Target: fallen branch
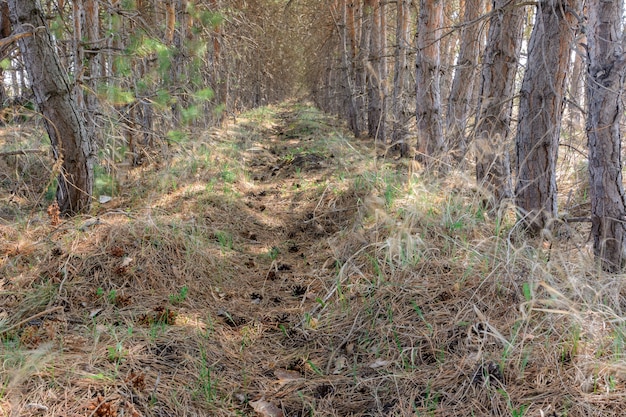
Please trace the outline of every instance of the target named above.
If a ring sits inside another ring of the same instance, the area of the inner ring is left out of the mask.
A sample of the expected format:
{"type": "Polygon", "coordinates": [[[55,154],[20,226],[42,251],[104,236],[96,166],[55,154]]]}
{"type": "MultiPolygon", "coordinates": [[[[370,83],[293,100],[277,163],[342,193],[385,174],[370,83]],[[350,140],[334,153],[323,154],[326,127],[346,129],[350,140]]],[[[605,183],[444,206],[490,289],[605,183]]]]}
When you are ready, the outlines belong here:
{"type": "Polygon", "coordinates": [[[0,335],[1,335],[21,326],[31,321],[52,313],[63,309],[63,307],[62,306],[58,306],[46,310],[25,319],[5,329],[1,330],[0,331],[0,335]]]}
{"type": "Polygon", "coordinates": [[[590,217],[574,217],[572,218],[562,218],[561,220],[566,223],[582,223],[587,222],[591,223],[592,221],[590,217]]]}
{"type": "Polygon", "coordinates": [[[41,154],[46,152],[45,150],[39,149],[23,149],[25,150],[10,151],[4,152],[0,152],[0,157],[11,156],[16,155],[37,154],[41,154]]]}

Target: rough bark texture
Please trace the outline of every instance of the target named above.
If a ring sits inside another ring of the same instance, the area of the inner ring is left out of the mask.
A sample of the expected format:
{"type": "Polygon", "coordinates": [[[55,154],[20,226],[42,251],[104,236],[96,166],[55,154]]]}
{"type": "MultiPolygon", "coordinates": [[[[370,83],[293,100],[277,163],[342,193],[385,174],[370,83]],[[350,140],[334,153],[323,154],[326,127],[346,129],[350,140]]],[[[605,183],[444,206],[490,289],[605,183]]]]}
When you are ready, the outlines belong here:
{"type": "Polygon", "coordinates": [[[378,21],[380,29],[379,34],[380,39],[379,44],[379,56],[380,56],[378,69],[379,79],[379,89],[381,104],[381,114],[378,129],[378,134],[377,139],[384,142],[387,141],[387,122],[388,112],[387,108],[388,96],[388,85],[387,81],[388,75],[388,60],[386,55],[387,53],[387,39],[385,1],[381,1],[378,8],[378,21]]]}
{"type": "Polygon", "coordinates": [[[100,34],[100,25],[99,0],[84,0],[84,25],[83,23],[86,47],[83,52],[84,56],[84,70],[86,77],[86,83],[89,87],[88,91],[84,91],[86,111],[85,115],[87,135],[93,143],[100,143],[99,138],[98,120],[96,116],[99,112],[99,104],[95,93],[102,81],[102,61],[100,50],[102,47],[102,40],[100,34]]]}
{"type": "Polygon", "coordinates": [[[447,1],[443,0],[443,21],[441,25],[440,36],[440,88],[442,101],[450,95],[454,72],[454,66],[456,58],[459,52],[459,40],[460,30],[449,30],[458,25],[461,19],[461,7],[460,3],[464,0],[454,1],[447,1]]]}
{"type": "Polygon", "coordinates": [[[624,261],[624,246],[626,235],[626,201],[622,181],[620,122],[623,111],[623,98],[626,57],[620,19],[623,11],[623,1],[590,0],[588,8],[588,32],[587,128],[588,135],[592,234],[594,241],[594,253],[604,269],[614,273],[622,269],[624,261]]]}
{"type": "Polygon", "coordinates": [[[517,163],[516,203],[520,212],[521,220],[531,233],[535,234],[546,228],[550,228],[551,222],[557,215],[556,165],[564,104],[566,79],[569,68],[572,44],[577,26],[575,16],[569,11],[576,11],[578,0],[557,1],[553,0],[543,0],[538,3],[535,23],[529,43],[528,63],[520,94],[519,120],[516,141],[517,163]]]}
{"type": "Polygon", "coordinates": [[[173,45],[174,41],[174,37],[176,25],[176,4],[175,0],[166,0],[165,2],[166,22],[165,41],[167,45],[173,45]]]}
{"type": "Polygon", "coordinates": [[[481,45],[480,33],[482,22],[477,20],[484,11],[484,0],[465,0],[463,21],[465,25],[460,35],[460,48],[448,103],[446,123],[449,146],[453,158],[457,161],[461,161],[467,152],[467,142],[465,132],[469,110],[469,106],[477,73],[476,68],[481,45]]]}
{"type": "Polygon", "coordinates": [[[369,54],[369,60],[367,68],[368,90],[368,136],[381,140],[384,136],[383,111],[383,106],[384,94],[382,89],[381,68],[381,56],[382,52],[381,37],[381,33],[380,4],[380,0],[368,0],[365,5],[371,9],[372,22],[370,36],[371,36],[369,54]]]}
{"type": "Polygon", "coordinates": [[[347,30],[349,41],[349,45],[351,64],[353,64],[355,60],[358,47],[357,35],[356,26],[356,2],[347,0],[346,3],[346,20],[347,30]]]}
{"type": "Polygon", "coordinates": [[[410,10],[411,0],[398,0],[397,4],[396,27],[396,38],[392,104],[392,118],[393,122],[392,133],[392,142],[398,144],[400,150],[401,156],[406,156],[408,152],[408,144],[406,141],[408,134],[408,129],[407,124],[409,115],[407,109],[406,96],[408,89],[408,74],[407,53],[409,46],[410,10]]]}
{"type": "Polygon", "coordinates": [[[339,3],[340,10],[336,11],[336,19],[337,27],[339,32],[341,44],[341,63],[344,82],[343,83],[344,106],[349,128],[356,137],[360,137],[360,129],[357,110],[356,99],[354,91],[354,83],[352,77],[352,64],[351,53],[349,48],[350,42],[350,29],[348,23],[348,6],[344,0],[339,3]]]}
{"type": "Polygon", "coordinates": [[[512,189],[508,145],[509,141],[511,114],[515,77],[518,68],[523,26],[526,14],[525,8],[514,6],[510,0],[493,0],[493,9],[483,61],[476,126],[476,176],[478,185],[482,187],[487,196],[486,202],[493,207],[497,207],[503,199],[512,198],[512,189]]]}
{"type": "Polygon", "coordinates": [[[43,115],[46,128],[50,138],[55,159],[61,163],[56,196],[61,212],[65,214],[72,214],[87,211],[90,207],[93,184],[93,154],[90,141],[85,132],[85,128],[76,108],[66,77],[60,65],[51,36],[47,29],[44,17],[35,0],[9,0],[13,27],[18,32],[35,30],[35,35],[19,39],[19,45],[39,110],[43,115]]]}
{"type": "Polygon", "coordinates": [[[370,47],[372,20],[372,11],[371,0],[364,0],[362,11],[361,30],[361,34],[355,75],[356,81],[357,109],[359,116],[359,126],[366,126],[367,122],[367,80],[368,76],[367,71],[370,47]]]}
{"type": "MultiPolygon", "coordinates": [[[[11,24],[9,17],[9,10],[7,1],[0,1],[0,39],[4,39],[9,37],[12,31],[11,24]]],[[[8,97],[5,87],[5,83],[0,84],[0,108],[3,108],[7,105],[8,97]]],[[[4,81],[4,71],[0,67],[0,76],[4,81]]],[[[1,119],[0,123],[2,123],[1,119]]]]}
{"type": "Polygon", "coordinates": [[[419,0],[418,28],[416,39],[417,50],[416,55],[416,108],[418,143],[418,149],[417,159],[430,165],[438,161],[445,154],[445,144],[443,136],[440,83],[441,77],[440,46],[440,38],[443,19],[443,0],[419,0]]]}
{"type": "MultiPolygon", "coordinates": [[[[571,137],[575,131],[580,131],[582,128],[583,109],[585,105],[584,100],[584,83],[586,72],[583,48],[577,47],[574,56],[574,61],[572,65],[571,74],[569,78],[568,104],[567,109],[568,116],[567,121],[571,137]]],[[[578,43],[586,45],[587,41],[583,38],[578,40],[578,43]]]]}

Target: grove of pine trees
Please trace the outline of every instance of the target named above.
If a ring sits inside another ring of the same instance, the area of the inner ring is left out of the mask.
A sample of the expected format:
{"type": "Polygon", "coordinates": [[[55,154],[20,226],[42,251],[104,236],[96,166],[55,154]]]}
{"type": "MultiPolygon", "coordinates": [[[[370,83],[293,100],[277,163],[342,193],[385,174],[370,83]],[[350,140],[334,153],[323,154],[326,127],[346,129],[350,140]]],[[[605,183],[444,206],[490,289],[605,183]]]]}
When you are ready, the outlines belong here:
{"type": "Polygon", "coordinates": [[[282,417],[325,416],[622,416],[626,407],[626,194],[623,183],[624,82],[626,78],[626,18],[623,0],[0,0],[0,416],[235,416],[282,417]]]}
{"type": "Polygon", "coordinates": [[[95,167],[103,154],[138,166],[177,142],[189,139],[195,128],[216,125],[242,110],[296,96],[309,97],[324,111],[343,116],[354,135],[372,137],[389,152],[417,160],[426,169],[443,173],[456,166],[473,170],[486,207],[495,210],[511,203],[521,223],[532,236],[550,231],[559,218],[557,172],[564,117],[572,120],[583,107],[589,146],[590,214],[596,254],[606,269],[619,271],[623,261],[625,200],[621,172],[621,96],[625,57],[621,1],[543,0],[532,3],[509,0],[412,1],[352,0],[287,1],[283,2],[207,0],[85,0],[65,1],[8,0],[2,2],[2,92],[5,107],[17,99],[33,102],[43,118],[57,165],[57,200],[61,213],[70,214],[89,211],[95,167]],[[584,97],[580,94],[581,56],[586,64],[584,97]]]}
{"type": "MultiPolygon", "coordinates": [[[[494,209],[511,201],[521,223],[531,236],[549,232],[555,222],[569,221],[559,217],[557,178],[558,151],[563,138],[563,118],[575,119],[578,109],[587,106],[587,132],[589,139],[589,174],[594,202],[591,215],[596,254],[607,270],[619,270],[623,263],[624,197],[621,178],[620,117],[624,51],[622,1],[593,2],[544,0],[532,3],[507,0],[446,2],[442,1],[397,2],[393,8],[377,2],[334,1],[336,7],[355,10],[342,16],[340,27],[348,26],[354,51],[336,46],[346,35],[338,33],[334,43],[326,42],[322,56],[336,56],[335,65],[315,61],[317,76],[309,80],[315,101],[322,109],[339,114],[349,112],[349,120],[361,120],[369,132],[391,148],[399,147],[405,155],[409,145],[416,151],[411,155],[428,167],[437,166],[440,171],[463,162],[475,166],[477,184],[485,194],[485,204],[494,209]],[[579,56],[584,56],[588,66],[585,98],[580,93],[580,61],[579,56]],[[381,12],[395,16],[395,31],[389,31],[376,16],[381,12]],[[415,36],[406,55],[407,26],[415,36]],[[381,104],[389,102],[391,111],[380,114],[381,104]],[[342,86],[361,85],[367,92],[354,88],[338,89],[342,86]],[[388,40],[386,49],[381,49],[380,34],[388,40]],[[364,103],[356,106],[344,106],[346,102],[364,103]],[[411,82],[407,83],[404,74],[408,71],[411,82]],[[372,81],[358,83],[362,76],[372,81]],[[597,80],[598,70],[602,75],[602,82],[597,80]],[[364,55],[371,58],[363,65],[364,55]],[[599,143],[599,131],[605,139],[599,143]],[[354,116],[354,108],[362,113],[354,116]]],[[[361,133],[356,124],[349,123],[355,135],[361,133]]]]}

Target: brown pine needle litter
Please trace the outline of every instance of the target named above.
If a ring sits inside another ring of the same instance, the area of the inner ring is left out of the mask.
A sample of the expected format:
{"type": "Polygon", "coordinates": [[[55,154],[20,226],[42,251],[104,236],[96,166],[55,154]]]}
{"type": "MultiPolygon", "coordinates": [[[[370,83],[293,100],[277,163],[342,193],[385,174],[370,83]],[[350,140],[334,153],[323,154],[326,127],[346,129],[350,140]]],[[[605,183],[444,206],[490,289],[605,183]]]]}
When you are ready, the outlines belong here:
{"type": "Polygon", "coordinates": [[[225,129],[198,136],[196,141],[182,146],[171,159],[131,170],[119,179],[119,192],[108,202],[96,205],[89,217],[58,219],[48,202],[28,195],[0,218],[0,358],[0,415],[5,416],[337,416],[619,416],[626,409],[625,288],[622,276],[608,276],[594,269],[584,224],[563,225],[549,239],[531,241],[519,231],[509,210],[489,214],[481,209],[482,197],[465,172],[453,172],[444,179],[433,180],[406,162],[376,158],[373,142],[349,139],[338,123],[307,105],[288,103],[247,113],[225,129]]]}

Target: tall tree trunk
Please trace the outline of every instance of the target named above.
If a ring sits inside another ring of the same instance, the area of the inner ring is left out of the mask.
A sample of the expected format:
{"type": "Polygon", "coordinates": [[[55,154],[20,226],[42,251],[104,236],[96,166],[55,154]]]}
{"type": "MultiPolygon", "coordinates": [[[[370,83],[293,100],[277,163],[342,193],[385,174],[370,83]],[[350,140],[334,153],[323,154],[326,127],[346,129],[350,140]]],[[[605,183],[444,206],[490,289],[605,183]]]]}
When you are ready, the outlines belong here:
{"type": "MultiPolygon", "coordinates": [[[[227,66],[227,60],[223,60],[221,53],[222,47],[223,37],[221,25],[217,25],[212,28],[211,33],[211,42],[212,48],[207,48],[208,63],[211,69],[210,74],[210,80],[207,80],[208,84],[213,85],[216,94],[215,99],[215,103],[223,104],[226,109],[230,109],[228,98],[228,91],[226,87],[227,84],[224,79],[222,67],[227,66]]],[[[217,0],[209,0],[209,10],[213,13],[217,13],[219,5],[217,0]]],[[[218,116],[221,122],[225,119],[226,111],[222,111],[218,116]]],[[[208,102],[206,106],[211,106],[212,102],[208,102]]]]}
{"type": "MultiPolygon", "coordinates": [[[[186,35],[188,28],[188,22],[189,18],[187,10],[188,4],[188,0],[175,0],[175,25],[173,45],[173,64],[170,70],[171,71],[169,83],[178,93],[176,99],[176,104],[172,106],[173,116],[173,120],[178,128],[183,124],[183,110],[187,108],[190,104],[189,90],[191,90],[195,87],[189,85],[191,81],[188,72],[190,66],[186,64],[190,60],[188,47],[186,43],[186,35]]],[[[259,80],[256,84],[257,88],[257,104],[261,103],[262,91],[261,70],[259,61],[256,62],[256,72],[259,76],[259,80]]]]}
{"type": "Polygon", "coordinates": [[[84,73],[83,69],[84,57],[83,36],[84,12],[84,0],[76,0],[72,2],[72,10],[73,14],[72,18],[73,28],[72,39],[73,69],[73,77],[76,81],[74,84],[74,88],[73,92],[75,101],[78,107],[79,112],[84,113],[85,108],[84,95],[81,86],[84,85],[84,73]]]}
{"type": "Polygon", "coordinates": [[[118,6],[119,0],[111,0],[112,10],[107,10],[107,19],[108,23],[107,28],[108,32],[112,34],[112,36],[107,37],[106,44],[106,52],[104,73],[110,83],[115,83],[115,76],[118,71],[116,62],[117,54],[113,51],[118,51],[122,50],[121,34],[123,33],[122,22],[120,16],[113,12],[118,6]]]}
{"type": "Polygon", "coordinates": [[[417,147],[417,159],[425,163],[429,166],[445,155],[445,144],[443,134],[441,104],[440,81],[441,70],[440,57],[440,37],[443,20],[443,0],[419,0],[419,6],[418,27],[416,41],[417,50],[416,57],[416,110],[418,142],[417,147]]]}
{"type": "Polygon", "coordinates": [[[91,139],[93,143],[99,143],[99,131],[97,128],[96,114],[98,114],[99,104],[95,93],[98,89],[99,85],[102,81],[102,57],[100,53],[102,42],[100,35],[100,25],[99,0],[84,0],[84,22],[83,26],[87,49],[83,48],[83,53],[86,60],[85,74],[86,78],[86,83],[89,87],[88,90],[83,92],[85,105],[85,114],[87,134],[91,139]]]}
{"type": "Polygon", "coordinates": [[[622,180],[621,143],[620,121],[623,111],[624,78],[626,74],[626,54],[624,50],[626,42],[622,29],[623,4],[621,0],[612,1],[590,0],[588,7],[588,24],[587,113],[587,128],[588,136],[592,233],[594,241],[594,254],[606,271],[618,272],[623,266],[626,235],[626,200],[622,180]]]}
{"type": "Polygon", "coordinates": [[[478,73],[476,68],[481,47],[480,31],[482,22],[477,21],[484,11],[484,0],[465,0],[463,22],[464,26],[460,35],[460,48],[448,103],[446,120],[449,149],[453,158],[458,162],[462,160],[467,151],[467,141],[465,132],[469,111],[469,107],[478,73]]]}
{"type": "Polygon", "coordinates": [[[173,46],[176,24],[176,0],[165,0],[165,20],[166,24],[165,31],[165,43],[169,46],[173,46]]]}
{"type": "Polygon", "coordinates": [[[349,40],[350,61],[353,65],[355,63],[358,47],[358,42],[356,26],[356,20],[357,2],[353,0],[346,0],[346,18],[347,32],[349,40]]]}
{"type": "Polygon", "coordinates": [[[569,68],[572,44],[577,24],[575,17],[579,0],[543,0],[538,2],[535,23],[529,42],[528,62],[521,89],[518,130],[516,138],[517,166],[516,203],[521,213],[521,220],[531,233],[535,234],[550,226],[557,213],[556,165],[565,94],[566,79],[569,68]]]}
{"type": "Polygon", "coordinates": [[[343,96],[349,128],[356,137],[360,137],[360,129],[357,111],[355,94],[354,93],[352,74],[352,61],[349,46],[348,10],[348,6],[345,0],[341,0],[338,6],[339,10],[333,10],[333,16],[340,38],[340,45],[341,63],[343,78],[343,96]]]}
{"type": "Polygon", "coordinates": [[[388,79],[388,60],[386,55],[387,53],[387,33],[386,22],[385,1],[381,1],[378,8],[379,24],[380,29],[379,32],[380,39],[379,44],[380,48],[378,53],[380,58],[378,71],[379,77],[379,89],[381,101],[381,112],[378,130],[378,139],[384,143],[387,139],[387,116],[388,88],[387,77],[388,79]]]}
{"type": "Polygon", "coordinates": [[[477,115],[475,144],[476,152],[476,177],[478,185],[482,187],[487,196],[486,203],[491,207],[498,207],[503,200],[512,197],[511,172],[508,146],[509,141],[511,114],[515,77],[517,72],[522,38],[522,33],[526,12],[525,8],[513,5],[511,0],[492,0],[493,11],[490,20],[486,46],[483,56],[483,63],[477,115]]]}
{"type": "Polygon", "coordinates": [[[37,28],[33,34],[18,41],[38,107],[43,115],[46,128],[51,141],[54,157],[61,165],[56,196],[59,207],[63,214],[73,214],[87,211],[90,207],[93,184],[93,169],[94,155],[90,141],[72,96],[70,87],[55,52],[54,42],[47,28],[45,19],[35,0],[10,0],[11,19],[15,31],[21,32],[37,28]]]}
{"type": "MultiPolygon", "coordinates": [[[[574,62],[572,68],[571,76],[569,82],[568,120],[571,130],[581,129],[582,127],[581,119],[583,115],[581,109],[583,109],[585,105],[584,100],[584,92],[583,90],[585,73],[583,51],[578,47],[574,57],[574,62]]],[[[587,44],[586,40],[580,40],[581,43],[587,44]]]]}
{"type": "MultiPolygon", "coordinates": [[[[0,3],[0,38],[4,39],[10,36],[12,31],[10,19],[9,15],[10,13],[8,4],[6,0],[2,0],[0,3]]],[[[5,107],[7,105],[8,97],[5,86],[5,81],[0,84],[0,109],[5,107]]],[[[4,70],[0,66],[0,79],[5,80],[4,70]]],[[[0,122],[1,124],[4,120],[1,117],[0,122]]]]}
{"type": "Polygon", "coordinates": [[[357,100],[356,104],[359,117],[359,125],[364,127],[367,123],[367,110],[368,106],[367,85],[368,74],[367,72],[370,46],[372,25],[372,0],[364,0],[361,12],[362,19],[361,22],[361,35],[355,75],[356,79],[355,83],[357,100]]]}
{"type": "Polygon", "coordinates": [[[459,41],[459,31],[449,29],[459,24],[461,17],[461,5],[462,1],[449,1],[441,1],[444,3],[443,10],[443,21],[440,36],[442,36],[440,43],[441,75],[440,86],[442,102],[442,106],[447,106],[445,101],[450,95],[451,88],[454,72],[454,64],[457,56],[460,52],[458,45],[459,41]]]}
{"type": "Polygon", "coordinates": [[[368,0],[365,7],[371,7],[371,12],[372,20],[370,36],[371,36],[369,54],[369,61],[367,67],[367,77],[368,81],[367,85],[368,91],[368,135],[373,138],[380,140],[384,137],[383,126],[383,98],[384,94],[382,88],[383,81],[381,77],[381,59],[382,55],[381,34],[382,27],[380,16],[380,0],[368,0]]]}
{"type": "Polygon", "coordinates": [[[405,157],[408,153],[408,144],[406,141],[408,134],[407,120],[408,118],[406,102],[408,65],[407,62],[407,52],[409,45],[410,11],[411,0],[397,0],[395,59],[392,100],[392,118],[393,122],[392,131],[392,142],[399,146],[401,156],[405,157]]]}

